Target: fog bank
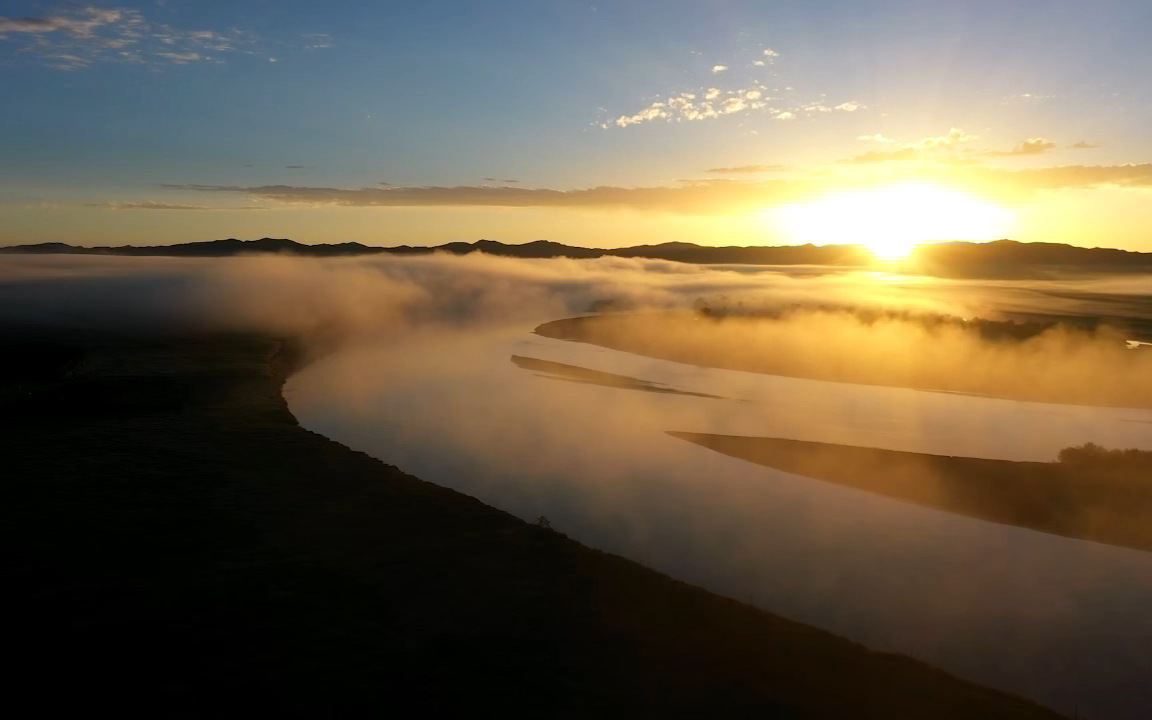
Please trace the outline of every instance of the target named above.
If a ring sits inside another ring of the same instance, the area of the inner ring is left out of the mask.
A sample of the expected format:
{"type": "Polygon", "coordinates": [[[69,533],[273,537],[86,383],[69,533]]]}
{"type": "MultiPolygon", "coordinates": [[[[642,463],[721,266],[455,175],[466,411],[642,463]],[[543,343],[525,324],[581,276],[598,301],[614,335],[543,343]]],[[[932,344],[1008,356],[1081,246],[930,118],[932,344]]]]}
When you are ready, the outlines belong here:
{"type": "MultiPolygon", "coordinates": [[[[1152,413],[1142,410],[1033,403],[714,369],[593,346],[531,335],[540,323],[597,311],[687,311],[718,298],[758,310],[788,309],[787,318],[763,332],[724,320],[706,333],[663,323],[629,325],[627,340],[675,342],[696,352],[763,363],[766,372],[921,372],[1022,386],[1044,377],[1074,385],[1098,381],[1121,390],[1147,388],[1147,348],[1126,351],[1123,333],[1053,331],[1028,341],[990,343],[976,330],[953,325],[938,333],[913,315],[1000,319],[1017,312],[1070,314],[1090,312],[1120,296],[1139,314],[1152,285],[1147,277],[1085,279],[1043,283],[951,281],[856,272],[795,273],[777,268],[692,266],[648,259],[530,260],[471,255],[464,257],[309,259],[278,256],[202,259],[8,255],[0,260],[0,323],[9,328],[153,332],[226,331],[270,333],[299,341],[315,360],[286,386],[286,397],[302,424],[432,482],[449,485],[530,520],[545,514],[557,529],[593,546],[626,555],[679,578],[884,649],[910,653],[961,675],[1097,718],[1136,718],[1151,701],[1145,681],[1151,670],[1152,555],[958,516],[749,464],[670,437],[666,431],[753,435],[1005,460],[1053,461],[1061,448],[1084,443],[1152,449],[1152,413]],[[855,308],[913,313],[876,324],[854,316],[855,308]],[[596,372],[550,378],[548,369],[563,365],[596,372]],[[612,375],[630,382],[580,382],[612,375]]],[[[611,315],[611,321],[632,322],[646,315],[611,315]]]]}

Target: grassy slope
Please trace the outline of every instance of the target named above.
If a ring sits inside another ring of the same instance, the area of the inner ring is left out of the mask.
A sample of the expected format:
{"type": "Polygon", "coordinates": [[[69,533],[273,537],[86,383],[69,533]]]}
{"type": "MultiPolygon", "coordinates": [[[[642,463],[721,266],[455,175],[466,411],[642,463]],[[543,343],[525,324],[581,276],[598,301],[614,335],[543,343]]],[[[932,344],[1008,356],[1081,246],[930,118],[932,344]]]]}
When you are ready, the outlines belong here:
{"type": "Polygon", "coordinates": [[[1,410],[16,421],[1,437],[4,479],[3,525],[18,553],[6,579],[12,600],[6,644],[21,668],[7,679],[45,714],[80,709],[162,717],[276,713],[327,717],[363,713],[497,710],[508,716],[576,717],[1039,718],[1056,716],[1033,704],[960,681],[908,658],[875,653],[821,631],[715,596],[512,517],[456,492],[426,483],[298,426],[278,394],[287,366],[278,343],[255,337],[145,341],[94,339],[2,346],[1,410]]]}

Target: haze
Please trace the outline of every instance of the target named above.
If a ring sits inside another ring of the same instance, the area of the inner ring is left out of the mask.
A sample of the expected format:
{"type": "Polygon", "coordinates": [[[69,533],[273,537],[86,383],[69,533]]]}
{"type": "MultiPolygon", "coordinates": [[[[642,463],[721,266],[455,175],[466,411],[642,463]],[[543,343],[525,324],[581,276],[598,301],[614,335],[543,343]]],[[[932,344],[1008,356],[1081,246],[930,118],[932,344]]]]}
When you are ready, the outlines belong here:
{"type": "Polygon", "coordinates": [[[529,520],[545,514],[564,533],[705,587],[883,649],[912,654],[959,675],[1069,711],[1079,708],[1104,718],[1138,718],[1146,705],[1152,631],[1144,608],[1152,601],[1152,556],[1124,540],[1101,543],[933,510],[716,455],[667,434],[687,432],[779,437],[943,455],[1049,463],[1065,448],[1092,442],[1108,447],[1152,450],[1146,428],[1152,417],[1147,350],[1126,350],[1128,335],[1111,328],[1090,332],[1054,328],[1028,340],[991,342],[961,324],[932,328],[917,317],[994,318],[1018,310],[1070,317],[1088,311],[1102,294],[1138,299],[1148,295],[1148,276],[1115,276],[1047,282],[994,282],[896,278],[863,271],[797,276],[766,268],[716,268],[635,259],[527,260],[484,256],[345,259],[262,257],[203,259],[11,255],[0,274],[0,318],[7,327],[165,334],[230,330],[295,338],[314,360],[285,390],[292,409],[306,426],[427,479],[465,492],[529,520]],[[606,307],[629,312],[599,318],[632,323],[629,340],[704,348],[715,358],[764,358],[769,375],[708,369],[531,334],[537,324],[606,307]],[[854,378],[869,385],[802,380],[836,370],[899,368],[920,357],[932,383],[982,382],[1007,398],[892,388],[918,375],[854,378]],[[699,308],[721,300],[755,314],[788,309],[780,318],[679,326],[699,308]],[[1066,389],[1096,388],[1109,402],[1083,395],[1062,400],[1082,406],[1018,401],[1066,389]],[[878,322],[853,313],[897,313],[878,322]]]}
{"type": "MultiPolygon", "coordinates": [[[[330,673],[379,694],[378,667],[328,649],[330,606],[364,609],[340,628],[360,651],[399,627],[376,622],[375,607],[414,588],[409,609],[446,600],[413,634],[437,689],[445,647],[472,664],[470,592],[493,593],[493,638],[520,607],[552,620],[555,594],[519,580],[424,584],[439,568],[410,529],[384,535],[394,564],[377,564],[379,546],[363,544],[382,507],[366,503],[353,530],[325,515],[329,488],[406,487],[389,509],[416,499],[456,537],[444,552],[478,577],[516,552],[531,579],[546,565],[555,589],[577,581],[613,585],[618,561],[560,536],[644,565],[624,569],[652,581],[648,568],[747,605],[701,594],[734,629],[787,618],[819,628],[797,648],[837,647],[880,675],[904,663],[852,647],[906,655],[981,688],[936,677],[958,697],[1100,720],[1145,720],[1152,701],[1152,163],[1152,17],[1147,0],[914,0],[706,1],[434,0],[422,3],[175,0],[90,5],[52,0],[9,0],[0,12],[0,329],[9,359],[0,399],[18,421],[30,518],[60,521],[29,586],[34,606],[42,582],[64,607],[83,595],[87,545],[126,564],[64,628],[101,625],[115,606],[130,633],[154,641],[115,582],[152,584],[157,564],[183,584],[201,577],[146,551],[156,520],[134,504],[142,492],[177,519],[166,531],[181,543],[212,536],[203,567],[226,568],[200,589],[242,628],[258,613],[228,602],[255,558],[272,557],[274,591],[252,590],[255,609],[303,577],[315,589],[267,615],[287,627],[302,616],[320,644],[293,646],[303,669],[338,655],[367,674],[330,673]],[[171,480],[164,469],[185,462],[184,483],[242,460],[293,457],[311,465],[230,473],[224,497],[243,498],[243,512],[171,480]],[[264,528],[328,530],[364,564],[312,572],[313,548],[265,541],[264,528]],[[139,525],[121,553],[119,530],[51,483],[64,478],[139,525]],[[536,543],[551,543],[594,571],[551,562],[536,543]],[[482,562],[470,544],[491,530],[482,562]],[[242,529],[215,534],[223,516],[242,529]]],[[[626,630],[573,594],[574,616],[623,645],[671,615],[642,617],[626,630]]],[[[785,709],[757,665],[732,673],[733,703],[785,709]]],[[[651,697],[646,672],[619,659],[619,689],[651,697]]],[[[895,707],[924,697],[890,695],[852,672],[846,683],[895,707]]],[[[648,638],[695,654],[701,646],[663,627],[648,638]]],[[[176,626],[187,621],[178,583],[164,586],[176,626]]],[[[810,689],[819,696],[827,656],[816,652],[810,689]]],[[[218,646],[186,659],[213,670],[218,646]]],[[[407,644],[386,649],[407,665],[407,644]]],[[[558,688],[580,685],[558,669],[558,688]]]]}

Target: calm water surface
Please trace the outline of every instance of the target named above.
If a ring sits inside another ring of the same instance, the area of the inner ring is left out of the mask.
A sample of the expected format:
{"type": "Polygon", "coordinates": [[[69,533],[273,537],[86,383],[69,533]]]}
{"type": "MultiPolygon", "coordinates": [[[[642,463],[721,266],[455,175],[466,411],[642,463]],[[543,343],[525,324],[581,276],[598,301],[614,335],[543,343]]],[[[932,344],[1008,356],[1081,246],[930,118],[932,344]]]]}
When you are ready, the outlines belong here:
{"type": "Polygon", "coordinates": [[[702,368],[532,335],[530,325],[417,339],[398,345],[348,351],[307,368],[291,380],[285,394],[302,425],[432,482],[451,487],[529,520],[545,515],[555,528],[587,544],[625,556],[686,581],[881,649],[906,653],[970,679],[1038,700],[1059,710],[1085,718],[1142,719],[1152,716],[1152,555],[968,518],[749,464],[667,436],[669,430],[769,436],[1008,460],[1052,460],[1061,448],[1087,443],[1152,450],[1152,411],[1027,403],[950,394],[823,382],[702,368]],[[561,362],[655,382],[724,399],[653,393],[555,379],[515,366],[511,355],[561,362]]]}

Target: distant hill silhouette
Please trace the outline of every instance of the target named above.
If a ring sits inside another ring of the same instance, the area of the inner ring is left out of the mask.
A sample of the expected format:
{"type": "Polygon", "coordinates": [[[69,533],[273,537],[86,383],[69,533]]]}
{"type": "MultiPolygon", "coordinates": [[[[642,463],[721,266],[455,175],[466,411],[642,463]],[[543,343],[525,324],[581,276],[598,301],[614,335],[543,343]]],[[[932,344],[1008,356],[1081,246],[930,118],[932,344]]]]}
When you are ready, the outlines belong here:
{"type": "MultiPolygon", "coordinates": [[[[220,257],[254,253],[276,253],[315,257],[350,256],[380,254],[415,255],[442,252],[461,254],[481,252],[493,255],[526,258],[593,258],[605,256],[656,259],[701,264],[738,264],[859,266],[875,264],[869,250],[859,245],[729,246],[718,247],[676,242],[618,248],[587,248],[540,240],[517,245],[490,240],[454,242],[436,246],[371,246],[355,243],[305,245],[289,239],[265,238],[249,241],[231,239],[157,246],[83,247],[60,243],[48,243],[0,247],[0,253],[51,254],[92,254],[141,256],[220,257]]],[[[1086,248],[1056,243],[1022,243],[1004,239],[988,243],[957,242],[923,245],[908,264],[907,270],[945,276],[1012,276],[1042,274],[1047,269],[1073,268],[1096,271],[1152,272],[1152,254],[1108,248],[1086,248]]]]}
{"type": "Polygon", "coordinates": [[[1145,272],[1152,271],[1152,253],[1143,253],[1112,248],[1089,248],[1053,243],[1022,243],[1009,240],[1000,240],[989,243],[943,243],[924,246],[915,256],[921,271],[927,274],[951,276],[1015,276],[1023,269],[1058,268],[1075,268],[1094,271],[1124,271],[1145,272]]]}
{"type": "Polygon", "coordinates": [[[359,255],[380,252],[382,248],[369,247],[358,243],[347,243],[309,246],[287,239],[265,238],[248,242],[231,238],[222,240],[155,246],[85,247],[75,246],[63,243],[47,243],[0,248],[0,252],[39,254],[86,254],[142,256],[213,257],[220,257],[251,253],[283,253],[314,256],[330,256],[359,255]]]}

